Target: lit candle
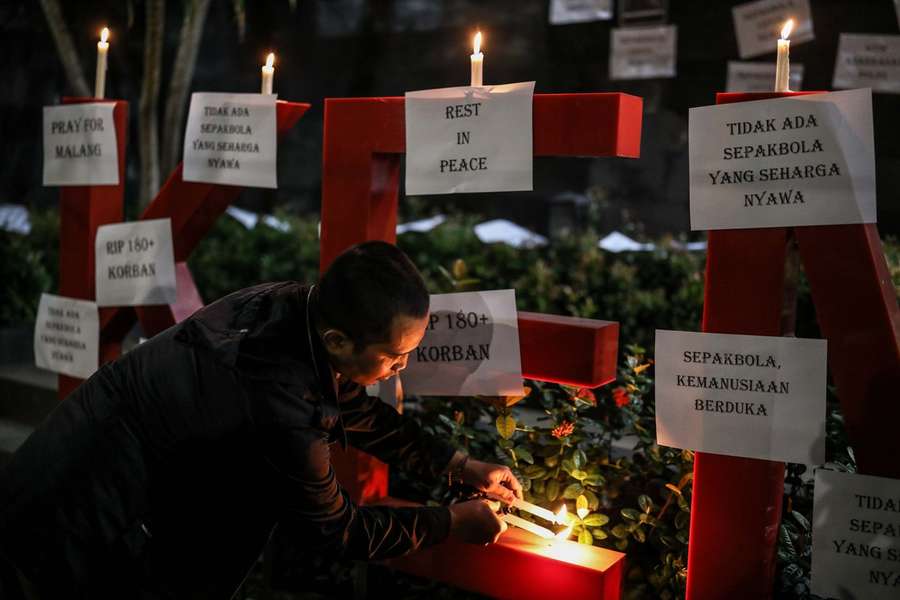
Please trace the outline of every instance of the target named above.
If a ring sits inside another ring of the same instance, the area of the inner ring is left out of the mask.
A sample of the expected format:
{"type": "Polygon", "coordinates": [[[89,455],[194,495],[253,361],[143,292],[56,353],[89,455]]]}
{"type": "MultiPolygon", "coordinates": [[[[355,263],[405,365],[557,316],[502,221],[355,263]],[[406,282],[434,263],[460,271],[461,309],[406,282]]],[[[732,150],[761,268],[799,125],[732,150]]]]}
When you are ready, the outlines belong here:
{"type": "Polygon", "coordinates": [[[261,87],[261,94],[273,94],[274,62],[275,57],[274,53],[269,53],[267,57],[265,65],[261,69],[262,80],[261,87]]]}
{"type": "Polygon", "coordinates": [[[789,52],[790,42],[788,38],[794,24],[793,19],[789,19],[782,28],[781,37],[777,43],[777,56],[775,86],[775,92],[785,92],[789,91],[789,75],[790,71],[789,58],[789,52]]]}
{"type": "MultiPolygon", "coordinates": [[[[555,539],[560,540],[567,540],[571,534],[575,523],[570,523],[566,528],[555,535],[555,539]]],[[[568,515],[565,503],[560,510],[555,516],[556,521],[559,523],[564,523],[568,520],[568,515]]]]}
{"type": "Polygon", "coordinates": [[[104,27],[101,32],[100,36],[100,40],[97,45],[98,50],[95,77],[95,88],[94,97],[103,99],[105,96],[105,84],[107,65],[107,57],[109,45],[107,41],[109,34],[108,28],[104,27]]]}
{"type": "Polygon", "coordinates": [[[483,64],[484,57],[481,50],[482,35],[480,31],[474,35],[473,53],[470,57],[471,61],[471,86],[482,86],[483,64]]]}
{"type": "Polygon", "coordinates": [[[505,514],[500,518],[509,525],[517,526],[545,539],[551,539],[555,536],[551,531],[545,528],[512,514],[505,514]]]}
{"type": "Polygon", "coordinates": [[[511,505],[514,508],[528,512],[549,521],[562,524],[562,522],[557,520],[557,515],[548,509],[539,506],[517,498],[511,505]]]}

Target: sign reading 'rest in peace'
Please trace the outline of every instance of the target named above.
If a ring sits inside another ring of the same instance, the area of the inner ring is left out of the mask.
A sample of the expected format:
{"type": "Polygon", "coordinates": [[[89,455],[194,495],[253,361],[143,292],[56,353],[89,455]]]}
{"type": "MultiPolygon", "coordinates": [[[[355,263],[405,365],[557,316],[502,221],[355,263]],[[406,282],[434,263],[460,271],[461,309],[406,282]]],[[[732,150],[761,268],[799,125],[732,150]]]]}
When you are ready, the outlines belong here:
{"type": "Polygon", "coordinates": [[[656,368],[656,408],[657,440],[660,445],[735,456],[812,464],[824,462],[826,359],[826,341],[822,340],[657,330],[655,346],[656,368]]]}
{"type": "Polygon", "coordinates": [[[875,173],[871,90],[864,89],[822,94],[797,95],[793,97],[692,108],[689,114],[690,208],[692,229],[701,230],[865,223],[876,222],[875,173]]]}
{"type": "Polygon", "coordinates": [[[406,168],[406,194],[436,194],[532,190],[533,154],[532,131],[532,109],[534,82],[478,87],[460,87],[408,92],[405,96],[406,168]]]}
{"type": "Polygon", "coordinates": [[[176,280],[171,225],[171,220],[166,218],[108,225],[98,227],[95,244],[96,268],[96,298],[98,306],[131,306],[168,304],[176,302],[176,280]]]}
{"type": "Polygon", "coordinates": [[[817,597],[868,600],[896,600],[900,595],[900,480],[856,474],[828,471],[820,468],[816,472],[814,493],[813,540],[811,575],[811,590],[817,597]]]}
{"type": "Polygon", "coordinates": [[[41,297],[34,332],[34,353],[37,367],[79,378],[88,378],[98,369],[99,339],[99,319],[97,305],[92,302],[43,293],[41,297]]]}
{"type": "Polygon", "coordinates": [[[115,185],[119,183],[117,139],[113,117],[114,103],[86,103],[57,106],[44,106],[43,111],[43,146],[44,152],[43,175],[43,186],[115,185]]]}
{"type": "Polygon", "coordinates": [[[184,159],[183,180],[187,181],[269,188],[277,188],[276,163],[277,146],[276,137],[276,95],[264,94],[194,93],[192,96],[184,142],[184,159]]]}
{"type": "Polygon", "coordinates": [[[406,392],[413,394],[462,396],[477,395],[519,395],[523,392],[517,316],[514,290],[493,291],[432,295],[430,305],[430,321],[422,342],[410,355],[407,367],[402,373],[403,386],[406,392]]]}

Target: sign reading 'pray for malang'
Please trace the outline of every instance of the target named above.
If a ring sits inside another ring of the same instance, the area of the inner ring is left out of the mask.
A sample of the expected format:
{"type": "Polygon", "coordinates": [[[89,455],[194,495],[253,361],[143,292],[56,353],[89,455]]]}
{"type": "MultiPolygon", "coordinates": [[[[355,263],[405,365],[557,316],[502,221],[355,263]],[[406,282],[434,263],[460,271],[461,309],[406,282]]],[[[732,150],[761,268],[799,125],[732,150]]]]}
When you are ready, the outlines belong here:
{"type": "Polygon", "coordinates": [[[410,355],[407,367],[402,376],[404,390],[410,394],[459,396],[482,395],[520,395],[522,391],[522,378],[517,315],[514,290],[431,295],[429,326],[421,343],[410,355]]]}
{"type": "Polygon", "coordinates": [[[871,90],[863,89],[695,108],[689,110],[690,206],[692,230],[702,230],[864,223],[876,222],[875,170],[871,90]]]}
{"type": "Polygon", "coordinates": [[[826,359],[826,340],[684,332],[659,330],[655,333],[657,441],[660,445],[735,456],[812,464],[824,462],[826,359]]]}
{"type": "Polygon", "coordinates": [[[58,106],[45,106],[43,110],[43,147],[44,151],[43,174],[43,186],[115,185],[119,184],[118,155],[115,125],[113,119],[114,103],[89,103],[58,106]]]}

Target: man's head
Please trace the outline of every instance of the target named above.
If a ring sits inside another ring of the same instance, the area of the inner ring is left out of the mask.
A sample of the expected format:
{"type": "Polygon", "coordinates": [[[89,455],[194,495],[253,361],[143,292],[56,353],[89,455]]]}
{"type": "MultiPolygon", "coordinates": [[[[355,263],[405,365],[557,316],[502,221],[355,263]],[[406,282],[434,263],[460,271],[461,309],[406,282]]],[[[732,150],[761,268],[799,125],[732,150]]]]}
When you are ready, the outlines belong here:
{"type": "Polygon", "coordinates": [[[316,327],[328,353],[333,366],[341,375],[363,385],[367,385],[388,377],[405,368],[408,356],[420,343],[428,323],[429,294],[418,270],[405,254],[396,247],[384,242],[374,241],[360,244],[347,250],[334,261],[322,277],[318,287],[318,294],[316,327]]]}

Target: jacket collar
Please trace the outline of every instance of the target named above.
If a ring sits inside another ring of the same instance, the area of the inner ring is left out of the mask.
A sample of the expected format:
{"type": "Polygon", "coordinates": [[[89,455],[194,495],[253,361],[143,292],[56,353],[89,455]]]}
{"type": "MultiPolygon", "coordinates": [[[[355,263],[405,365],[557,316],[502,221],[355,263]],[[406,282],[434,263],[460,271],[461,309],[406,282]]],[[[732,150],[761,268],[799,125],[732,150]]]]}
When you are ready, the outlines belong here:
{"type": "Polygon", "coordinates": [[[338,385],[334,371],[329,362],[327,352],[315,326],[312,316],[316,311],[316,304],[318,296],[317,286],[313,285],[309,288],[305,305],[305,319],[310,356],[322,396],[321,417],[322,423],[330,426],[329,428],[345,450],[347,445],[347,439],[346,432],[343,427],[338,400],[339,394],[338,385]]]}

